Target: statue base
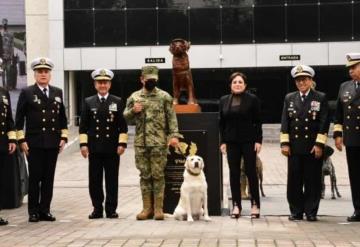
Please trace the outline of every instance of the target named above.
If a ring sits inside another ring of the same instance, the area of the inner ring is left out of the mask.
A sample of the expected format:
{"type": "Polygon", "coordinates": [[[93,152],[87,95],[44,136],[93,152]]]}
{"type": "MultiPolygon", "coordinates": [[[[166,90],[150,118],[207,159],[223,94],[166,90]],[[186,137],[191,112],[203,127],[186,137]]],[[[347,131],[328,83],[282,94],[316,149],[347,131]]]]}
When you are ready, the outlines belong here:
{"type": "Polygon", "coordinates": [[[201,111],[201,107],[197,104],[188,104],[184,105],[176,104],[177,105],[173,105],[174,110],[177,114],[186,113],[200,113],[201,111]]]}

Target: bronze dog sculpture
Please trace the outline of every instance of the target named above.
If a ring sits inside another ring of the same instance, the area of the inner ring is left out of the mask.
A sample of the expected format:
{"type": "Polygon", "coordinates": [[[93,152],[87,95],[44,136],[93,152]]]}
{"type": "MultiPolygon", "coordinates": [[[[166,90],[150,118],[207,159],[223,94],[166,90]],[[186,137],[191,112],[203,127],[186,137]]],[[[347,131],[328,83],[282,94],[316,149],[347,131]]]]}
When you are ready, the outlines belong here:
{"type": "Polygon", "coordinates": [[[196,100],[195,98],[193,81],[191,72],[189,64],[189,59],[187,53],[190,47],[189,42],[183,39],[175,39],[171,42],[169,50],[173,55],[172,65],[173,65],[172,73],[173,79],[173,104],[178,104],[181,91],[183,90],[188,92],[188,104],[196,104],[196,100]]]}
{"type": "MultiPolygon", "coordinates": [[[[241,180],[240,178],[241,183],[240,185],[241,191],[241,195],[242,199],[249,199],[251,196],[249,192],[248,184],[248,180],[246,174],[245,175],[245,170],[244,161],[242,157],[241,162],[241,180]]],[[[263,188],[263,165],[261,160],[257,154],[256,159],[256,171],[258,178],[259,182],[259,186],[260,192],[262,197],[265,197],[265,194],[263,188]]]]}

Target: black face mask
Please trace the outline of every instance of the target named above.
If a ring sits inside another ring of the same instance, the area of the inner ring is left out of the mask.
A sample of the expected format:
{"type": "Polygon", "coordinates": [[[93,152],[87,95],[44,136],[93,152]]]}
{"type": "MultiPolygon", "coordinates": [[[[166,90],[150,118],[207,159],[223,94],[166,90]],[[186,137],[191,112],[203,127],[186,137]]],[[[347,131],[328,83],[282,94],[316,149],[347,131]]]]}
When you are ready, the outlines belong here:
{"type": "Polygon", "coordinates": [[[155,88],[157,81],[152,79],[150,79],[145,82],[145,86],[144,86],[147,91],[151,91],[155,88]]]}

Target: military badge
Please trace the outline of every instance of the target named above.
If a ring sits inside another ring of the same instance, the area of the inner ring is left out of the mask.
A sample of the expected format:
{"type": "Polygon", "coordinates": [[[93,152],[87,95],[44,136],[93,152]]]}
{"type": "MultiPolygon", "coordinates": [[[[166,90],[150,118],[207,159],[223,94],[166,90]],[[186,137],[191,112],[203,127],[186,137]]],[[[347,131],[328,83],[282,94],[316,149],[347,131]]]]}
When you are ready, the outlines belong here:
{"type": "Polygon", "coordinates": [[[10,104],[9,103],[7,98],[5,97],[3,97],[3,103],[6,105],[10,104]]]}
{"type": "Polygon", "coordinates": [[[103,68],[101,71],[100,69],[100,74],[101,76],[105,76],[106,74],[106,72],[103,68]]]}
{"type": "Polygon", "coordinates": [[[40,60],[40,64],[44,65],[45,63],[46,65],[46,59],[42,58],[40,60]]]}
{"type": "Polygon", "coordinates": [[[62,103],[62,101],[60,97],[55,97],[55,101],[59,103],[62,103]]]}
{"type": "Polygon", "coordinates": [[[109,106],[109,111],[117,111],[117,104],[115,103],[111,103],[109,106]]]}
{"type": "Polygon", "coordinates": [[[311,111],[320,111],[320,102],[318,101],[311,101],[311,111]]]}

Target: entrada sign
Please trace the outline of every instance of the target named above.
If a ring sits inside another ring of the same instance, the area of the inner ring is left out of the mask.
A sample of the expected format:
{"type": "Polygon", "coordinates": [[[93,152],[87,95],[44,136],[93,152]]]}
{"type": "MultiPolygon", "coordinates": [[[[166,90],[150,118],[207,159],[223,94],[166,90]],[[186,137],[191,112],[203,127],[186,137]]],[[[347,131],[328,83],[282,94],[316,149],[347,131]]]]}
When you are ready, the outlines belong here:
{"type": "Polygon", "coordinates": [[[279,56],[280,60],[281,61],[289,61],[300,60],[300,55],[281,55],[279,56]]]}

